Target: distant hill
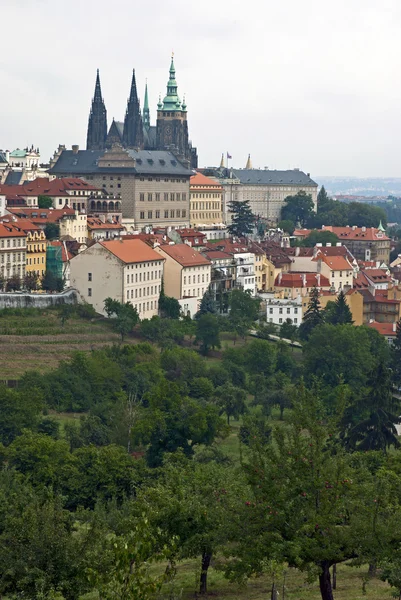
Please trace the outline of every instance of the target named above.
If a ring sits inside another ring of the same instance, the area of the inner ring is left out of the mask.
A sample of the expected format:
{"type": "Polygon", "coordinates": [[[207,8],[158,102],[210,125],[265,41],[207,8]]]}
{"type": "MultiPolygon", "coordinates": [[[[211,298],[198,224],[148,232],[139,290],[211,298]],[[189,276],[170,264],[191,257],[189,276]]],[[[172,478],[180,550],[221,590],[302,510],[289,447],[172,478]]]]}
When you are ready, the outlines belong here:
{"type": "Polygon", "coordinates": [[[401,197],[401,178],[368,178],[346,177],[316,176],[315,181],[324,186],[329,195],[349,195],[373,197],[386,197],[390,195],[401,197]]]}

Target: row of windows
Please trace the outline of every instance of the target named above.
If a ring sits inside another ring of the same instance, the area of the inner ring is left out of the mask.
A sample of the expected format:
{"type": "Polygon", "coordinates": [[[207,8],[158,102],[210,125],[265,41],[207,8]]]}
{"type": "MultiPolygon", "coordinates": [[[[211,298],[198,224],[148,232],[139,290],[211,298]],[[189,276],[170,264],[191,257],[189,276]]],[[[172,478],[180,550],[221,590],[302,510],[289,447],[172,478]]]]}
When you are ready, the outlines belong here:
{"type": "MultiPolygon", "coordinates": [[[[161,270],[157,271],[148,271],[147,273],[147,281],[152,280],[157,278],[161,279],[162,275],[162,274],[161,270]]],[[[140,272],[139,275],[139,280],[138,277],[138,273],[135,273],[135,283],[141,282],[142,280],[142,272],[140,272]]],[[[130,284],[134,283],[134,275],[132,272],[131,277],[131,282],[130,280],[130,276],[131,275],[127,274],[127,284],[132,283],[130,284]]],[[[144,273],[143,281],[145,281],[146,279],[146,273],[144,273]]]]}
{"type": "Polygon", "coordinates": [[[127,300],[130,299],[136,298],[147,297],[160,293],[161,289],[161,285],[154,285],[156,286],[152,286],[145,288],[143,288],[143,292],[142,293],[142,288],[137,289],[139,288],[129,290],[128,289],[126,293],[127,295],[127,300]]]}
{"type": "MultiPolygon", "coordinates": [[[[109,188],[114,188],[114,184],[109,184],[109,188]]],[[[121,188],[121,184],[119,182],[117,185],[117,188],[121,188]]],[[[106,184],[103,184],[102,187],[105,188],[106,188],[106,184]]]]}
{"type": "MultiPolygon", "coordinates": [[[[182,210],[182,211],[179,209],[175,210],[164,210],[164,218],[186,218],[186,210],[182,210]]],[[[147,219],[153,219],[153,212],[154,211],[151,210],[147,211],[147,219]]],[[[159,219],[160,217],[160,210],[156,210],[155,213],[155,219],[159,219]]],[[[145,219],[145,211],[141,211],[140,214],[140,219],[143,220],[145,219]]]]}
{"type": "MultiPolygon", "coordinates": [[[[287,314],[291,314],[291,308],[286,308],[287,314]]],[[[298,308],[295,307],[293,310],[294,310],[294,314],[298,314],[298,308]]],[[[283,309],[281,306],[279,309],[279,314],[283,314],[283,309]]],[[[269,308],[269,314],[273,314],[273,308],[269,308]]]]}
{"type": "MultiPolygon", "coordinates": [[[[205,278],[205,274],[202,274],[202,277],[199,273],[197,276],[197,283],[200,283],[202,279],[202,283],[206,282],[207,283],[209,279],[209,275],[207,272],[206,276],[206,280],[205,278]]],[[[188,284],[192,284],[191,283],[195,284],[196,282],[196,275],[193,275],[191,281],[191,275],[189,275],[188,278],[188,284]]],[[[183,284],[186,285],[187,283],[187,278],[185,275],[184,278],[183,284]]]]}
{"type": "Polygon", "coordinates": [[[222,194],[218,194],[214,193],[215,194],[209,193],[195,193],[191,192],[191,198],[220,198],[222,194]]]}
{"type": "MultiPolygon", "coordinates": [[[[163,182],[180,183],[186,183],[186,180],[184,179],[173,179],[165,178],[161,179],[160,177],[154,177],[156,178],[150,177],[148,177],[147,180],[148,181],[152,182],[154,180],[158,182],[163,181],[163,182]]],[[[145,177],[140,177],[140,181],[145,181],[145,177]]]]}
{"type": "MultiPolygon", "coordinates": [[[[147,263],[147,266],[150,267],[154,267],[160,266],[161,262],[162,261],[154,261],[156,262],[151,262],[147,263]]],[[[128,269],[134,269],[134,267],[135,265],[135,269],[137,269],[139,265],[140,268],[141,266],[141,265],[137,263],[134,265],[129,265],[127,268],[128,269]]]]}
{"type": "Polygon", "coordinates": [[[210,213],[196,213],[192,214],[191,218],[195,220],[209,219],[210,220],[214,219],[217,220],[221,220],[221,213],[219,210],[218,212],[210,213]]]}
{"type": "Polygon", "coordinates": [[[221,204],[218,202],[194,202],[191,208],[194,210],[205,210],[203,209],[210,210],[221,210],[221,204]]]}
{"type": "MultiPolygon", "coordinates": [[[[158,308],[158,301],[154,301],[146,302],[146,311],[153,310],[157,310],[158,308]]],[[[137,310],[138,314],[141,314],[141,312],[145,312],[145,303],[140,303],[138,304],[134,304],[134,306],[137,310]]]]}
{"type": "Polygon", "coordinates": [[[191,290],[188,290],[184,291],[184,296],[187,297],[192,297],[190,296],[196,297],[200,297],[200,291],[202,292],[202,296],[204,295],[205,289],[206,288],[199,289],[201,288],[197,288],[197,295],[196,293],[196,289],[193,289],[191,295],[191,290]]]}
{"type": "MultiPolygon", "coordinates": [[[[345,275],[346,277],[350,277],[352,274],[352,272],[346,272],[345,275]]],[[[339,276],[341,277],[343,276],[343,272],[341,271],[340,270],[339,276]]],[[[335,275],[335,271],[332,271],[332,277],[336,276],[335,275]]]]}
{"type": "Polygon", "coordinates": [[[41,257],[41,259],[39,258],[31,258],[27,259],[26,265],[27,264],[32,265],[32,264],[36,265],[37,264],[45,264],[45,257],[41,257]]]}
{"type": "MultiPolygon", "coordinates": [[[[20,247],[26,245],[23,243],[21,243],[21,238],[17,239],[19,240],[13,239],[12,242],[12,247],[20,247]]],[[[2,239],[1,242],[1,248],[3,248],[6,246],[7,248],[11,247],[11,240],[9,239],[6,240],[6,245],[4,239],[2,239]]]]}
{"type": "Polygon", "coordinates": [[[46,244],[44,243],[42,244],[32,244],[28,245],[27,250],[29,252],[45,252],[46,250],[46,244]]]}
{"type": "Polygon", "coordinates": [[[4,262],[20,262],[25,260],[25,254],[23,253],[10,253],[8,254],[1,254],[1,263],[4,264],[4,262]],[[6,255],[7,259],[6,261],[5,257],[6,255]]]}
{"type": "MultiPolygon", "coordinates": [[[[293,323],[296,324],[298,323],[298,319],[296,318],[294,318],[293,323]]],[[[281,318],[279,318],[279,324],[282,324],[283,323],[283,319],[281,318]]],[[[270,324],[271,322],[272,324],[273,320],[271,317],[269,320],[270,324]]]]}
{"type": "MultiPolygon", "coordinates": [[[[185,192],[181,193],[168,192],[164,192],[163,197],[164,201],[187,201],[187,195],[185,192]]],[[[147,201],[151,202],[154,198],[157,202],[161,200],[161,193],[157,192],[153,194],[153,192],[147,192],[147,201]]],[[[141,192],[139,195],[139,199],[141,202],[145,201],[145,193],[141,192]]]]}

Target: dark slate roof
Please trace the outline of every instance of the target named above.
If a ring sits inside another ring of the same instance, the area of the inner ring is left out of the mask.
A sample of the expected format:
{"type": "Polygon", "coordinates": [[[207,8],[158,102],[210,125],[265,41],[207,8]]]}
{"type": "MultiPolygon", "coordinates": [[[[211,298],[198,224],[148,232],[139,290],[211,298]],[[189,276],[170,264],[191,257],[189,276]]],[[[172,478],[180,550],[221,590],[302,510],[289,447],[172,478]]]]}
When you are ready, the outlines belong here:
{"type": "Polygon", "coordinates": [[[8,163],[5,152],[1,151],[0,152],[0,163],[8,163]]]}
{"type": "Polygon", "coordinates": [[[98,159],[104,155],[105,151],[81,150],[74,154],[72,150],[64,150],[61,154],[56,163],[48,172],[57,175],[80,175],[102,173],[148,174],[192,176],[193,172],[182,165],[171,152],[163,151],[159,151],[135,150],[131,149],[127,151],[129,156],[136,159],[135,167],[130,166],[126,168],[112,167],[98,167],[98,159]]]}
{"type": "Polygon", "coordinates": [[[147,131],[144,127],[145,146],[146,148],[151,149],[156,148],[156,126],[150,126],[148,130],[147,131]]]}
{"type": "Polygon", "coordinates": [[[6,179],[4,183],[7,185],[18,185],[23,182],[22,181],[23,172],[21,171],[9,171],[7,175],[6,179]]]}
{"type": "Polygon", "coordinates": [[[312,180],[310,176],[299,170],[284,170],[240,169],[232,169],[234,176],[238,178],[242,184],[259,185],[294,185],[317,186],[317,183],[312,180]]]}
{"type": "Polygon", "coordinates": [[[63,150],[54,166],[49,169],[48,173],[57,175],[76,174],[89,174],[98,172],[97,161],[104,153],[104,151],[85,150],[81,150],[74,154],[72,150],[63,150]]]}

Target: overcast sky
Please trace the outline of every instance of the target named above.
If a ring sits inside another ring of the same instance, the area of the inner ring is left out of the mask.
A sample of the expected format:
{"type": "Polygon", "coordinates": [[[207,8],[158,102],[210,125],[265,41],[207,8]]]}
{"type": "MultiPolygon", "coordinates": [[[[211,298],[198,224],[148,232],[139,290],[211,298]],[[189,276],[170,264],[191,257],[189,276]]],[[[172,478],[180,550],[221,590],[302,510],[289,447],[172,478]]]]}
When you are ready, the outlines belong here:
{"type": "Polygon", "coordinates": [[[221,153],[230,152],[233,166],[243,168],[250,152],[254,167],[287,168],[298,167],[312,175],[401,176],[401,2],[397,0],[273,0],[64,0],[1,0],[2,32],[0,114],[0,147],[10,150],[30,144],[38,145],[45,161],[60,143],[85,147],[87,120],[95,83],[96,67],[100,69],[102,89],[110,123],[113,117],[123,120],[130,83],[132,68],[136,69],[137,83],[141,97],[148,78],[152,123],[155,124],[158,95],[165,92],[171,53],[173,49],[180,96],[186,95],[190,135],[198,150],[200,166],[219,164],[221,153]]]}

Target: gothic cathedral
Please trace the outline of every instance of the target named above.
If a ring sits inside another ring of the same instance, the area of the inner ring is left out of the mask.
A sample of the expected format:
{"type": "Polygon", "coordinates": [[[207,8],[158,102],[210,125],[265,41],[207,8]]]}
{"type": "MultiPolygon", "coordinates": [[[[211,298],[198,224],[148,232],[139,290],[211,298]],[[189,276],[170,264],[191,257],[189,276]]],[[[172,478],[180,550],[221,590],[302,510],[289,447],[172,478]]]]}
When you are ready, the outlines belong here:
{"type": "Polygon", "coordinates": [[[160,97],[157,107],[157,119],[156,126],[151,126],[147,84],[145,88],[144,108],[141,112],[134,70],[133,73],[130,94],[127,104],[126,114],[123,122],[113,120],[109,130],[107,130],[107,112],[101,91],[99,69],[97,75],[94,96],[89,117],[87,135],[87,150],[100,150],[109,149],[115,143],[121,144],[125,148],[135,148],[149,150],[169,150],[184,164],[193,168],[197,167],[197,152],[189,140],[188,133],[187,108],[184,98],[182,102],[178,96],[174,62],[172,57],[170,68],[169,80],[167,86],[167,94],[162,102],[160,97]]]}

